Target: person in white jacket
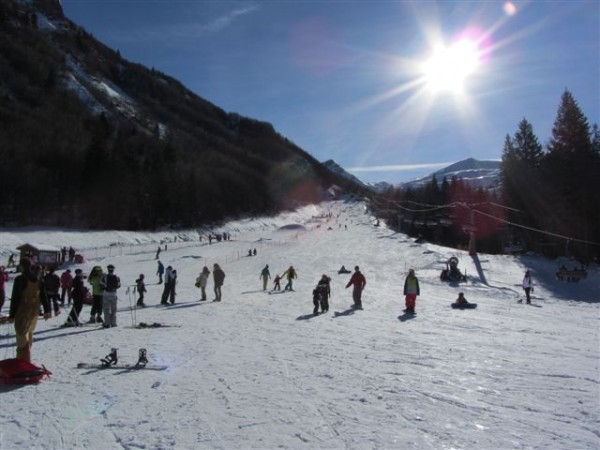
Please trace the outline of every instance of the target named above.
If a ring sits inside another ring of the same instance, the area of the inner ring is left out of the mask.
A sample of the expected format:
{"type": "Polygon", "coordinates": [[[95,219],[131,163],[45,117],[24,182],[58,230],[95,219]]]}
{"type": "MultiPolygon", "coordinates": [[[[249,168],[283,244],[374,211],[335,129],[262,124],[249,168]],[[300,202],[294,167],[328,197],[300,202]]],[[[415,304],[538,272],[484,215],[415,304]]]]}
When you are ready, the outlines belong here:
{"type": "Polygon", "coordinates": [[[525,292],[526,298],[526,302],[527,304],[531,304],[531,302],[530,293],[533,292],[533,284],[529,270],[528,269],[525,273],[522,284],[523,289],[525,292]]]}

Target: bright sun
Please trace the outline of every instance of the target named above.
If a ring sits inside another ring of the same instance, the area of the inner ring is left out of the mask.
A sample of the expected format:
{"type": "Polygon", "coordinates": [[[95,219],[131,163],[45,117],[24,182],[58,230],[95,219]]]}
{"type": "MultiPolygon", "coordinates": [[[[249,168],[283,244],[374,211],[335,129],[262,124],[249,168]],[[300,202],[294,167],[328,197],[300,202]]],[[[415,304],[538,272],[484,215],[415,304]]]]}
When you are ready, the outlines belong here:
{"type": "Polygon", "coordinates": [[[423,64],[422,69],[424,75],[426,86],[435,93],[442,91],[448,91],[455,94],[461,94],[464,90],[465,85],[467,78],[478,68],[480,56],[477,44],[474,41],[463,39],[448,47],[441,45],[434,48],[432,56],[423,64]]]}

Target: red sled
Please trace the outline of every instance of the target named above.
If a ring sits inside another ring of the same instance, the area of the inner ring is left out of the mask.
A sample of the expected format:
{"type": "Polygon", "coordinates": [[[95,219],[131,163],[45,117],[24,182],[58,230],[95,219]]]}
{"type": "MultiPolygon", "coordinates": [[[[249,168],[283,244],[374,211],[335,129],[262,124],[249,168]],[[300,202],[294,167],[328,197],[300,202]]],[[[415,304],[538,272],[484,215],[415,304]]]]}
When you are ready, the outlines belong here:
{"type": "Polygon", "coordinates": [[[13,358],[0,361],[0,384],[8,385],[9,384],[27,384],[36,383],[40,381],[44,378],[53,374],[43,366],[40,367],[21,359],[13,358]]]}

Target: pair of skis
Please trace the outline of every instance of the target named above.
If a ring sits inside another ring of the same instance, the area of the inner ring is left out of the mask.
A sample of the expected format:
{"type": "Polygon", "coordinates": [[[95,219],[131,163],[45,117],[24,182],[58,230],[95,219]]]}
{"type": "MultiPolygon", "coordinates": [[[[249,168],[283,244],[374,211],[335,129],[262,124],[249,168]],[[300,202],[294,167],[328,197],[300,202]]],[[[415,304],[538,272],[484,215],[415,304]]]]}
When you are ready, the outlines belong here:
{"type": "Polygon", "coordinates": [[[78,363],[76,368],[85,369],[110,369],[133,370],[139,370],[143,369],[154,370],[166,370],[169,366],[149,364],[146,348],[140,348],[139,351],[138,361],[134,365],[128,364],[124,365],[122,364],[118,364],[118,359],[117,348],[112,348],[110,353],[106,356],[100,359],[101,363],[100,364],[86,363],[78,363]]]}

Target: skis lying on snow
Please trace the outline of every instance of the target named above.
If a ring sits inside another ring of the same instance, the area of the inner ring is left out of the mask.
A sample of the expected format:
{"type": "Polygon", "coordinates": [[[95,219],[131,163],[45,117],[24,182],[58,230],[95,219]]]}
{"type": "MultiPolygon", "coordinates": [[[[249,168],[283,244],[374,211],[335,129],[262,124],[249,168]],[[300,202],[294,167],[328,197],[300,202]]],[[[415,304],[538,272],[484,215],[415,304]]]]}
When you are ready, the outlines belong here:
{"type": "Polygon", "coordinates": [[[117,348],[112,348],[110,353],[104,358],[102,358],[100,364],[86,363],[78,363],[76,368],[85,369],[110,369],[133,370],[139,370],[143,369],[152,370],[165,370],[169,367],[165,365],[157,365],[149,364],[147,356],[147,351],[143,348],[139,349],[139,356],[138,361],[135,365],[127,364],[118,364],[117,348]]]}
{"type": "Polygon", "coordinates": [[[149,328],[153,329],[158,328],[164,328],[181,327],[181,325],[167,324],[158,322],[148,323],[144,322],[140,322],[139,324],[134,326],[128,327],[126,328],[144,329],[149,328]]]}

